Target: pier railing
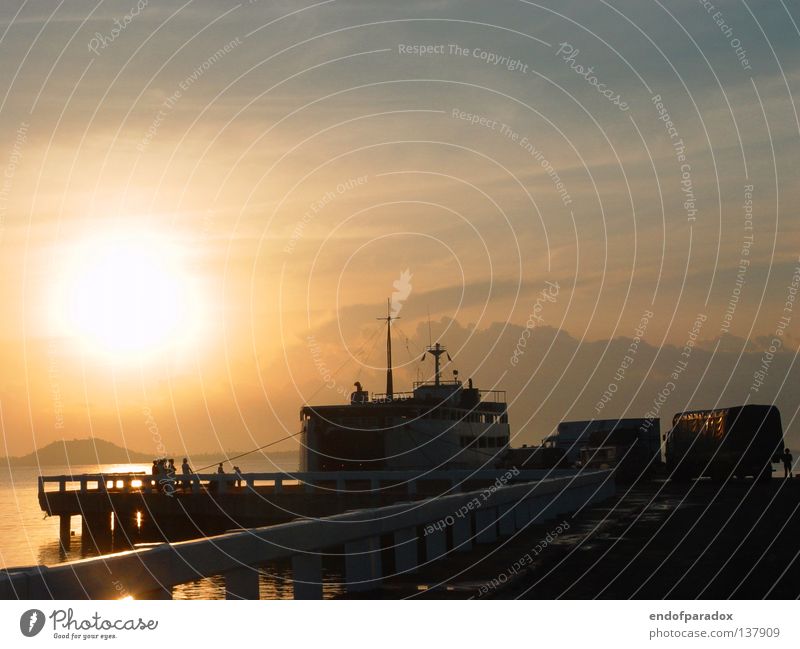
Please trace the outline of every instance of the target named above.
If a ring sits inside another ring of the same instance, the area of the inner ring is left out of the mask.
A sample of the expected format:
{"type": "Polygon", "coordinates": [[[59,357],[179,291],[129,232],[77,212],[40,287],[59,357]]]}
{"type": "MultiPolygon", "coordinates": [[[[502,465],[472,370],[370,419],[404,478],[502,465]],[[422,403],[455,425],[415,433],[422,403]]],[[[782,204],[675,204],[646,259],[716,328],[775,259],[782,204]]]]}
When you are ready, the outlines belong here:
{"type": "Polygon", "coordinates": [[[609,471],[588,471],[535,482],[495,487],[369,509],[358,510],[319,519],[300,520],[184,542],[164,543],[128,552],[50,566],[10,569],[0,573],[0,598],[45,599],[92,599],[119,598],[121,593],[139,597],[170,597],[173,586],[215,575],[223,575],[228,599],[255,599],[259,597],[258,567],[277,560],[291,559],[294,598],[322,598],[322,552],[343,546],[345,559],[345,587],[351,591],[378,588],[383,578],[381,553],[394,552],[394,574],[412,572],[452,552],[468,550],[475,543],[487,543],[553,517],[569,513],[614,495],[614,483],[609,471]],[[419,546],[423,548],[424,562],[419,564],[419,546]]]}
{"type": "MultiPolygon", "coordinates": [[[[341,492],[360,493],[375,491],[386,488],[403,487],[410,497],[417,493],[418,485],[425,483],[447,483],[457,490],[464,482],[483,481],[492,481],[505,475],[508,471],[501,469],[473,470],[457,469],[421,473],[417,471],[375,471],[242,473],[180,474],[182,473],[153,475],[142,472],[39,476],[38,481],[39,493],[76,491],[81,493],[102,492],[110,493],[140,491],[146,493],[164,491],[164,484],[171,484],[176,488],[183,487],[196,493],[211,486],[216,493],[228,492],[238,481],[242,487],[272,487],[279,493],[285,485],[297,485],[306,491],[325,489],[341,492]],[[57,489],[48,490],[48,485],[55,485],[57,489]]],[[[540,480],[544,478],[575,474],[573,469],[518,470],[514,468],[511,480],[515,482],[540,480]]]]}

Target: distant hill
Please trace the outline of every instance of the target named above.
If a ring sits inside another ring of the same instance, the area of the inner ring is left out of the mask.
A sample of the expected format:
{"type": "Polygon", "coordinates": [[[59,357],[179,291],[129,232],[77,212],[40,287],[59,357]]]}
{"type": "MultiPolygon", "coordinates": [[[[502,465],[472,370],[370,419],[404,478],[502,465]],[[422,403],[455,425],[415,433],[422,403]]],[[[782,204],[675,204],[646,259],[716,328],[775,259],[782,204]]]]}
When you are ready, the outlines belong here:
{"type": "MultiPolygon", "coordinates": [[[[0,463],[4,464],[9,463],[13,466],[33,466],[113,464],[150,464],[156,456],[126,449],[106,440],[98,438],[86,438],[84,439],[64,440],[53,442],[34,452],[23,456],[6,458],[0,458],[0,463]]],[[[215,463],[238,455],[242,452],[230,450],[211,453],[199,453],[191,455],[192,466],[215,463]]],[[[297,451],[278,451],[269,455],[277,461],[294,460],[297,456],[297,451]]],[[[176,453],[176,458],[179,464],[180,460],[176,453]]]]}
{"type": "Polygon", "coordinates": [[[128,450],[113,443],[99,438],[88,438],[84,439],[65,440],[53,442],[25,456],[7,458],[12,465],[23,466],[60,465],[110,464],[127,463],[150,463],[154,459],[150,455],[128,450]]]}

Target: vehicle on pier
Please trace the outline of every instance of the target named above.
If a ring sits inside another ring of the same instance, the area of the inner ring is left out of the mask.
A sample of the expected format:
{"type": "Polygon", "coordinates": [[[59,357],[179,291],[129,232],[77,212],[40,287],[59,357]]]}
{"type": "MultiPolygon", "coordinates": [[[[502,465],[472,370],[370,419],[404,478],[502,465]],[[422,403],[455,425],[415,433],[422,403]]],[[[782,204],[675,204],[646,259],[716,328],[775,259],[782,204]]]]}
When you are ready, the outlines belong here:
{"type": "Polygon", "coordinates": [[[772,475],[772,462],[779,462],[784,447],[780,413],[777,407],[770,405],[746,405],[735,407],[677,413],[673,418],[671,430],[664,436],[667,470],[673,480],[687,480],[694,477],[707,476],[719,480],[731,477],[751,476],[759,480],[769,480],[772,475]]]}
{"type": "Polygon", "coordinates": [[[566,454],[567,460],[571,465],[579,462],[585,467],[585,453],[601,447],[620,447],[616,456],[620,458],[630,446],[637,445],[636,455],[641,454],[641,462],[660,462],[660,428],[658,419],[632,418],[621,418],[619,419],[599,419],[580,421],[564,421],[559,424],[555,433],[544,440],[544,446],[562,449],[566,454]]]}

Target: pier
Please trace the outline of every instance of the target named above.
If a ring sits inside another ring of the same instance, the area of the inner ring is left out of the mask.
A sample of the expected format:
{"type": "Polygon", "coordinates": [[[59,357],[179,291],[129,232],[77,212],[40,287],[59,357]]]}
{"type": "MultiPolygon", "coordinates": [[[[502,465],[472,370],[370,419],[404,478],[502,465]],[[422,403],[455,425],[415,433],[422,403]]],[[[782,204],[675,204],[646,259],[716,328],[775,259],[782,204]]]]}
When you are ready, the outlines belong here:
{"type": "Polygon", "coordinates": [[[108,551],[113,537],[115,547],[153,540],[177,540],[230,530],[283,522],[298,517],[322,517],[359,507],[376,507],[402,500],[415,500],[493,485],[498,479],[503,483],[527,482],[574,472],[530,470],[512,472],[492,469],[477,471],[458,470],[429,472],[403,471],[272,473],[221,474],[195,474],[177,477],[166,484],[145,473],[96,474],[44,476],[39,477],[38,494],[40,506],[47,515],[60,517],[60,540],[69,544],[72,516],[81,518],[82,543],[95,546],[98,552],[108,551]]]}
{"type": "Polygon", "coordinates": [[[56,565],[9,569],[0,573],[0,598],[47,599],[119,598],[120,590],[136,598],[170,598],[173,586],[213,575],[223,575],[228,599],[258,599],[258,568],[278,560],[290,560],[295,599],[322,598],[323,555],[332,551],[344,557],[346,590],[351,593],[379,588],[389,563],[393,574],[414,573],[433,561],[446,560],[447,555],[471,549],[476,544],[489,543],[531,526],[614,496],[615,489],[611,471],[585,471],[556,476],[545,471],[519,472],[512,484],[498,484],[500,472],[435,472],[423,475],[398,472],[355,474],[295,474],[296,484],[285,485],[286,474],[249,474],[249,485],[230,488],[231,475],[197,475],[193,492],[171,498],[161,493],[147,493],[149,476],[127,473],[128,479],[117,476],[79,476],[79,490],[68,490],[69,476],[40,478],[40,497],[51,510],[65,516],[91,496],[108,502],[154,498],[175,502],[196,497],[208,507],[220,507],[220,498],[248,498],[248,489],[267,502],[293,490],[312,503],[316,492],[331,491],[331,499],[348,492],[360,498],[374,498],[384,488],[394,500],[392,504],[244,529],[199,539],[154,544],[131,551],[56,565]],[[59,491],[45,491],[44,484],[58,482],[59,491]],[[280,479],[281,485],[260,486],[258,482],[280,479]],[[424,496],[424,490],[440,490],[436,496],[424,496]],[[398,492],[405,491],[406,499],[399,503],[398,492]],[[441,488],[443,482],[450,484],[443,494],[441,488]],[[367,478],[367,487],[357,487],[367,478]]]}

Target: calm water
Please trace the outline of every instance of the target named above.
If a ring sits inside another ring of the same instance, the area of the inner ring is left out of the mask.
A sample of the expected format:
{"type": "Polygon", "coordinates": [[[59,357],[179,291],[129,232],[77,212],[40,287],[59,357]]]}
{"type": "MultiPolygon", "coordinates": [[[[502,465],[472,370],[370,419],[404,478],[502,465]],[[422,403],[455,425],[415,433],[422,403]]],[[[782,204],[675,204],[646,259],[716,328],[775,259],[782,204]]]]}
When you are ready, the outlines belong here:
{"type": "MultiPolygon", "coordinates": [[[[50,565],[82,558],[97,553],[81,547],[81,525],[79,516],[72,517],[72,536],[69,548],[65,552],[58,541],[59,525],[58,517],[45,518],[38,502],[37,477],[43,472],[48,475],[112,472],[149,471],[150,465],[118,465],[50,466],[41,471],[38,467],[0,468],[0,567],[26,566],[43,564],[50,565]]],[[[268,566],[261,571],[260,584],[261,597],[273,599],[292,598],[291,568],[287,563],[268,566]]],[[[175,599],[224,598],[224,580],[220,577],[213,577],[175,587],[173,595],[175,599]]],[[[331,597],[341,592],[341,570],[333,569],[325,572],[323,591],[326,597],[331,597]]],[[[249,461],[244,458],[236,462],[243,472],[275,472],[275,466],[262,458],[249,461]]],[[[286,471],[297,471],[296,463],[284,463],[280,468],[286,471]]]]}

